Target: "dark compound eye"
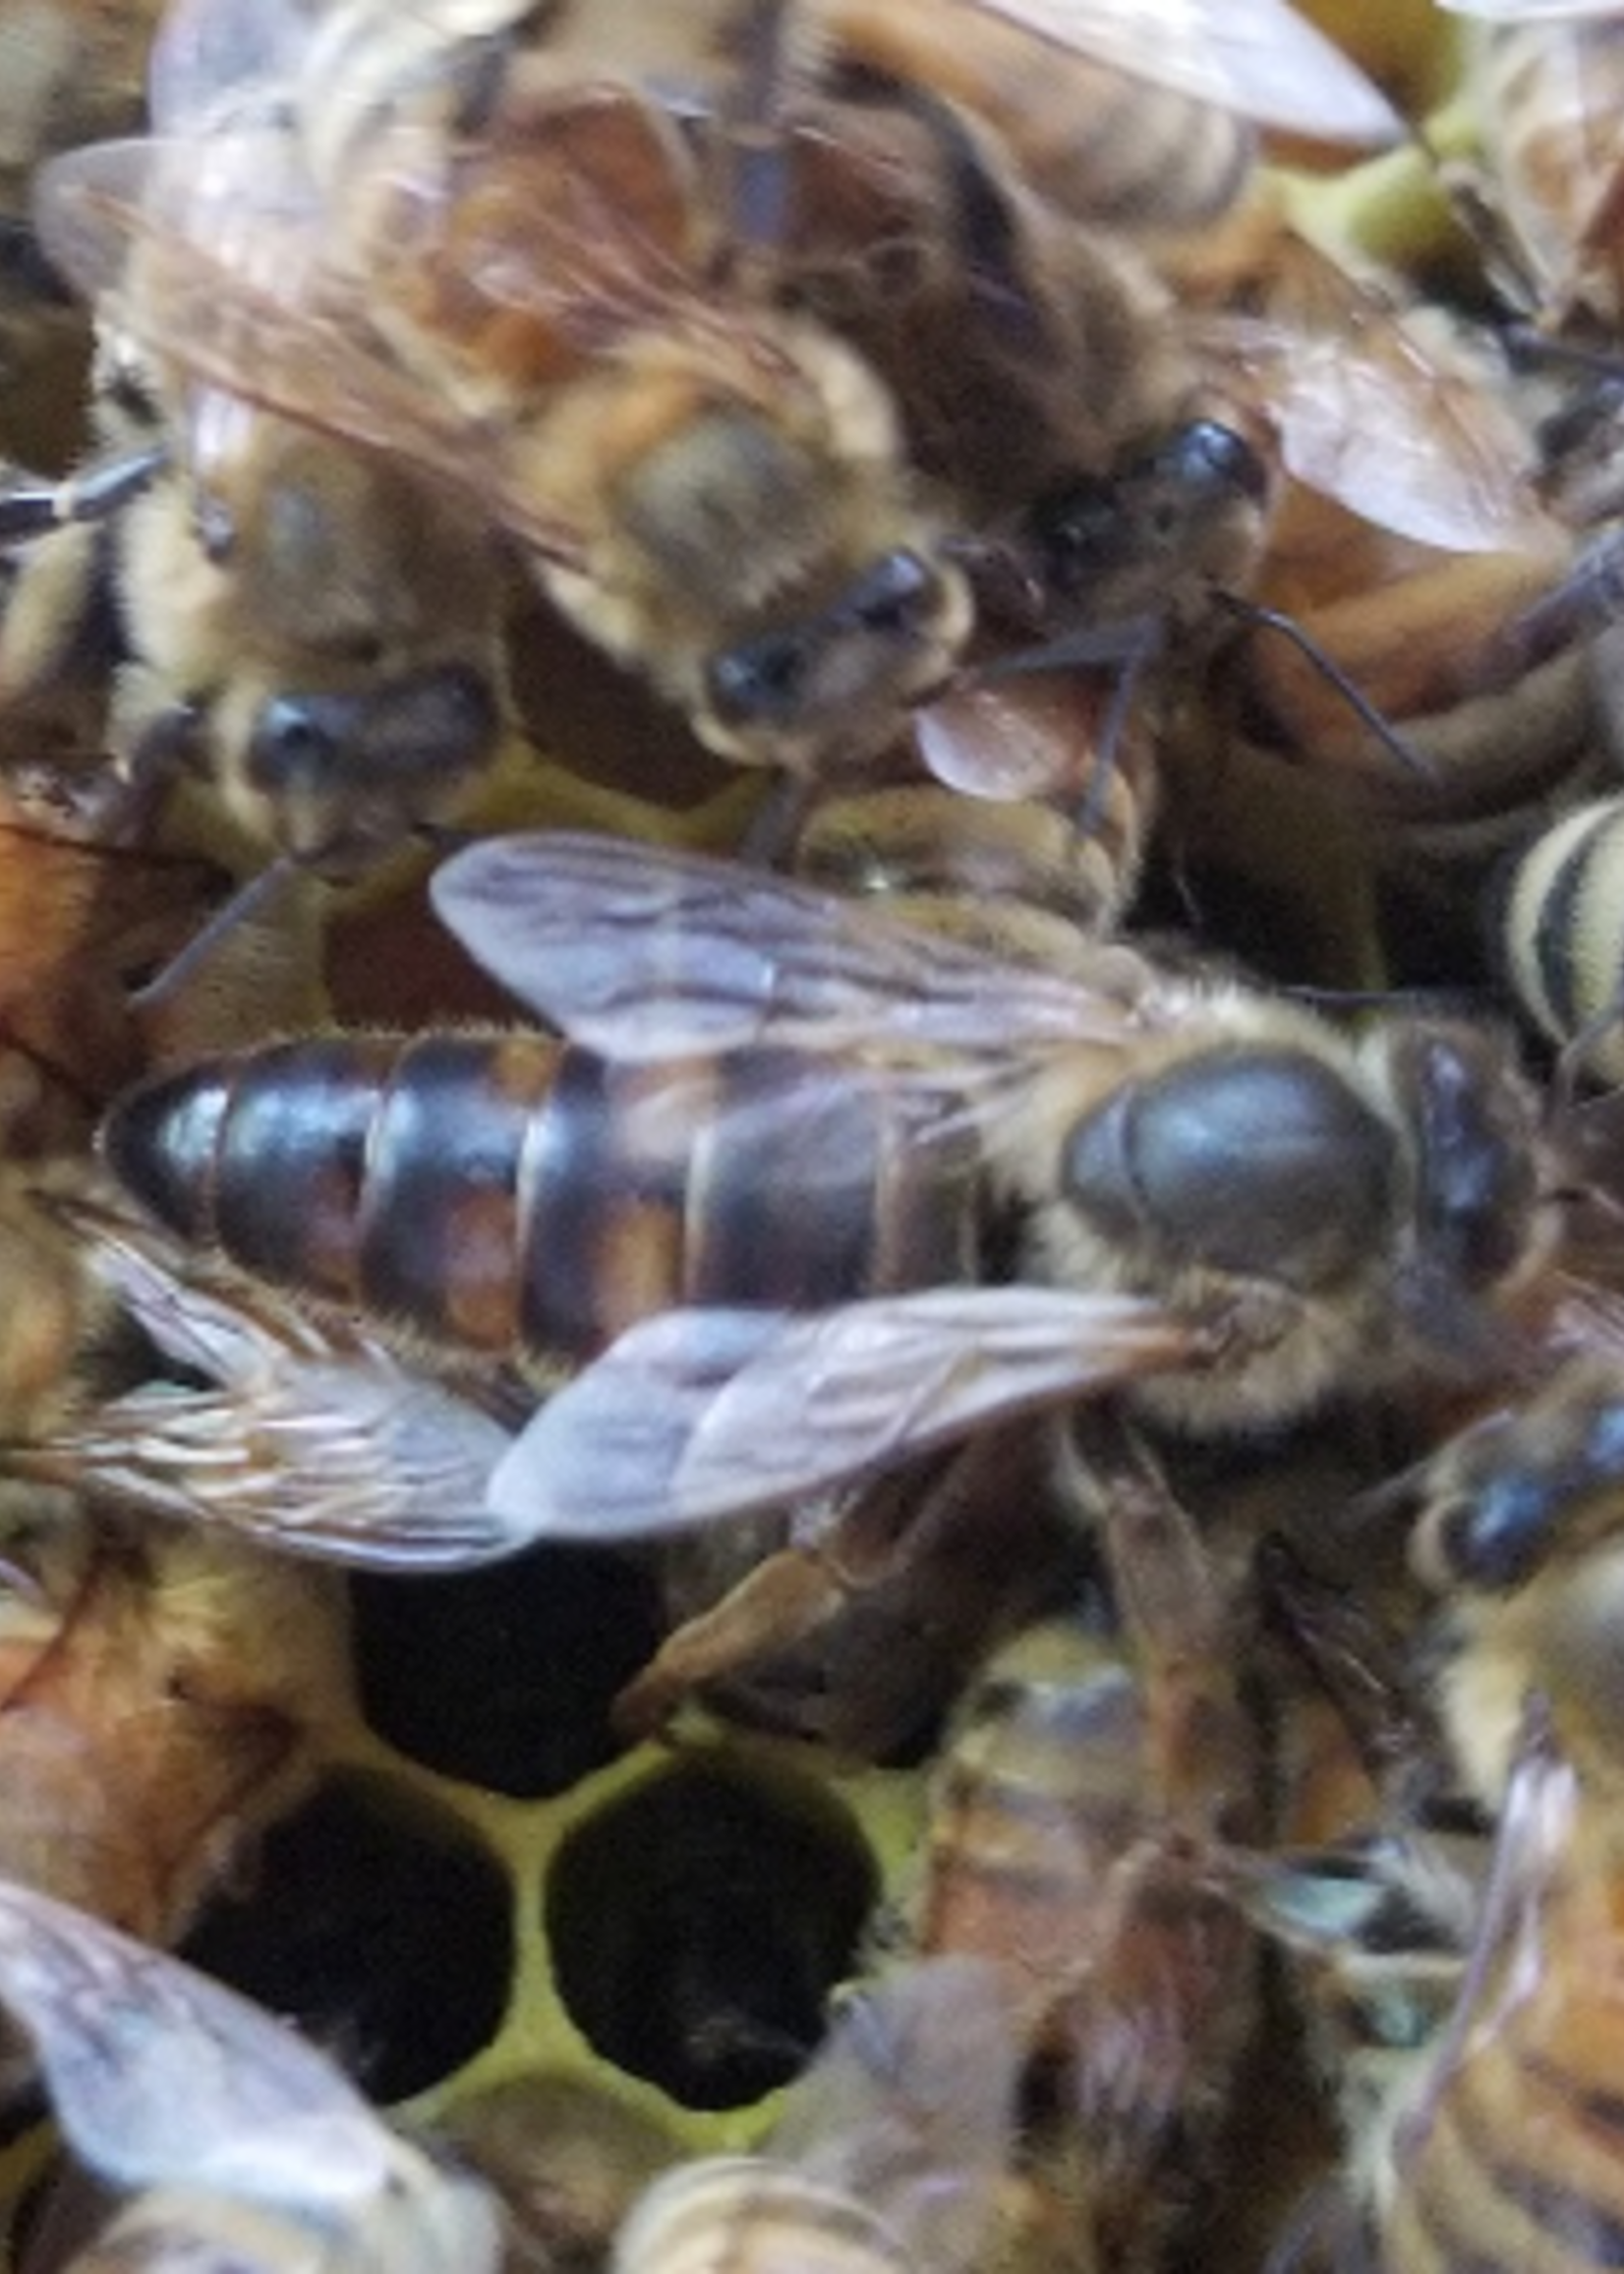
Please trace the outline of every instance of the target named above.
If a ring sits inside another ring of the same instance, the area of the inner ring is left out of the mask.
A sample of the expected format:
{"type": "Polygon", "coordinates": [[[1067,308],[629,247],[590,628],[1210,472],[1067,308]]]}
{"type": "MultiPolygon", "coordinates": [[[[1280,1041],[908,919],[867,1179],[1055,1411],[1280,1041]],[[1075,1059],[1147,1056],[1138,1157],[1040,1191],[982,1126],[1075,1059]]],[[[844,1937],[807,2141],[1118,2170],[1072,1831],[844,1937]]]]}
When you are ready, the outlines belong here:
{"type": "Polygon", "coordinates": [[[790,720],[800,711],[811,661],[810,644],[804,627],[770,635],[717,654],[709,668],[709,695],[719,717],[730,724],[773,723],[790,720]]]}
{"type": "Polygon", "coordinates": [[[1144,1082],[1127,1086],[1073,1131],[1063,1161],[1064,1191],[1073,1203],[1109,1235],[1124,1241],[1147,1241],[1173,1260],[1273,1279],[1304,1289],[1328,1284],[1358,1269],[1386,1236],[1398,1166],[1395,1135],[1330,1066],[1301,1050],[1237,1050],[1194,1057],[1144,1082]]]}
{"type": "Polygon", "coordinates": [[[928,637],[943,610],[945,589],[941,576],[919,555],[899,549],[868,567],[824,609],[790,625],[720,652],[709,665],[709,697],[719,718],[730,725],[788,725],[847,702],[860,702],[893,676],[897,650],[928,637]]]}
{"type": "Polygon", "coordinates": [[[1203,496],[1225,492],[1261,506],[1268,498],[1268,471],[1258,451],[1241,433],[1214,420],[1194,420],[1175,434],[1151,458],[1146,471],[1163,479],[1172,479],[1203,496]]]}

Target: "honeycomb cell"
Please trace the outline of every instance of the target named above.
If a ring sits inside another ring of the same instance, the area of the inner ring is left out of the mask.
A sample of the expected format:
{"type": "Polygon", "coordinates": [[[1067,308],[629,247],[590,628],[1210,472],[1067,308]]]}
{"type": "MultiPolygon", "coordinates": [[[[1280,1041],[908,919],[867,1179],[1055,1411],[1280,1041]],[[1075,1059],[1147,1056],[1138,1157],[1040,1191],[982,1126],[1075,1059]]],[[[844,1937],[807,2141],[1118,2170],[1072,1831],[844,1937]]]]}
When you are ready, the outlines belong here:
{"type": "Polygon", "coordinates": [[[608,1721],[611,1698],[652,1652],[659,1638],[657,1600],[648,1579],[625,1561],[596,1550],[544,1546],[489,1569],[431,1579],[363,1574],[353,1580],[355,1662],[363,1712],[374,1730],[410,1759],[457,1779],[523,1800],[555,1796],[612,1759],[619,1748],[608,1721]]]}
{"type": "Polygon", "coordinates": [[[185,1957],[298,2023],[345,2065],[377,2099],[388,2102],[410,2097],[444,2078],[491,2040],[502,2019],[514,1960],[509,1885],[499,1864],[454,1817],[372,1776],[340,1773],[264,1837],[251,1888],[213,1901],[182,1947],[185,1957]]]}
{"type": "Polygon", "coordinates": [[[791,1773],[715,1758],[653,1774],[577,1829],[558,1848],[546,1890],[546,1926],[559,1998],[599,2057],[657,2085],[686,2108],[712,2111],[750,2104],[793,2075],[821,2037],[827,1994],[848,1971],[878,1886],[875,1866],[850,1818],[826,1792],[791,1773]]]}

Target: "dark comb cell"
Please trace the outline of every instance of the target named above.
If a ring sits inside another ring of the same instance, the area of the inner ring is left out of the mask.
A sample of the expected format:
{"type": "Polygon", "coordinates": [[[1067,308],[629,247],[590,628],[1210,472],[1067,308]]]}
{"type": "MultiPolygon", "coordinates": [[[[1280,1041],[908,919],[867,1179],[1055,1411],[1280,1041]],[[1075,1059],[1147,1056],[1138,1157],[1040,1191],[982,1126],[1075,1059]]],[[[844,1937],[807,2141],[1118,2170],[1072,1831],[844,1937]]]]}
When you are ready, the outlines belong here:
{"type": "Polygon", "coordinates": [[[851,1822],[824,1793],[796,1778],[692,1762],[646,1779],[575,1832],[555,1858],[546,1896],[547,1927],[559,1996],[598,2055],[697,2110],[747,2105],[794,2075],[823,2035],[827,1995],[849,1971],[876,1888],[872,1862],[851,1822]]]}
{"type": "Polygon", "coordinates": [[[183,1956],[302,2026],[383,2103],[411,2097],[446,2077],[493,2038],[504,2012],[513,1964],[513,1934],[507,1880],[501,1867],[456,1819],[379,1779],[359,1775],[336,1777],[263,1839],[251,1887],[211,1903],[183,1947],[183,1956]]]}
{"type": "Polygon", "coordinates": [[[658,1605],[650,1582],[629,1564],[600,1551],[547,1545],[486,1570],[430,1579],[359,1574],[352,1583],[356,1665],[363,1710],[376,1732],[415,1761],[457,1779],[522,1799],[552,1797],[612,1759],[620,1748],[609,1727],[609,1709],[615,1694],[648,1658],[659,1642],[658,1605]]]}

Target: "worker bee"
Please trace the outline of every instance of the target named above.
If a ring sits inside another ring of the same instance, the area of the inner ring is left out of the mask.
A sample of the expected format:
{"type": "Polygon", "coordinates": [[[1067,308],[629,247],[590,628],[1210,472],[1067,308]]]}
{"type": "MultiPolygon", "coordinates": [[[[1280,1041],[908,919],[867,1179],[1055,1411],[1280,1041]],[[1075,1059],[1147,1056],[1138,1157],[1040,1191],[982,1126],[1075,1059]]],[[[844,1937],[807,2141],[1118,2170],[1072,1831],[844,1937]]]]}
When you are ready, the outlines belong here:
{"type": "Polygon", "coordinates": [[[43,254],[29,215],[32,177],[42,160],[92,141],[139,132],[145,120],[144,72],[159,9],[153,0],[23,0],[0,23],[0,379],[4,385],[3,450],[26,459],[61,464],[80,446],[82,387],[89,351],[88,328],[83,311],[43,254]]]}
{"type": "Polygon", "coordinates": [[[500,573],[483,526],[406,470],[266,414],[210,397],[206,451],[201,441],[187,463],[167,459],[164,424],[140,365],[108,336],[100,354],[101,428],[120,441],[99,482],[79,477],[66,503],[52,486],[13,489],[11,519],[69,517],[27,543],[16,556],[0,636],[0,714],[26,723],[40,706],[80,690],[89,718],[78,728],[82,771],[110,762],[137,799],[183,774],[206,784],[208,847],[235,865],[275,852],[339,877],[451,808],[495,751],[503,716],[500,573]]]}
{"type": "Polygon", "coordinates": [[[1495,1852],[1453,2010],[1437,2038],[1394,2094],[1363,2158],[1381,2266],[1400,2274],[1476,2254],[1485,2263],[1537,2267],[1605,2263],[1614,2215],[1616,2167],[1600,2116],[1619,2047],[1616,1804],[1621,1771],[1615,1695],[1620,1392],[1616,1366],[1586,1357],[1561,1370],[1524,1403],[1473,1426],[1423,1466],[1415,1484],[1423,1504],[1411,1548],[1420,1576],[1443,1593],[1437,1693],[1456,1764],[1496,1815],[1495,1852]]]}
{"type": "Polygon", "coordinates": [[[1171,977],[1122,949],[1100,949],[1090,982],[1017,965],[737,867],[586,838],[489,841],[454,857],[435,879],[438,911],[480,962],[572,1035],[332,1036],[206,1063],[136,1087],[104,1124],[104,1156],[128,1192],[188,1245],[452,1354],[522,1367],[534,1382],[597,1360],[546,1404],[493,1474],[491,1504],[539,1531],[660,1531],[818,1491],[1024,1410],[1135,1378],[1146,1409],[1198,1432],[1266,1427],[1360,1386],[1496,1364],[1490,1310],[1538,1267],[1554,1229],[1537,1181],[1535,1104],[1493,1035],[1395,1017],[1352,1044],[1311,1014],[1240,988],[1171,977]]]}
{"type": "Polygon", "coordinates": [[[1105,1457],[1085,1429],[1081,1468],[1119,1620],[1048,1619],[994,1653],[968,1690],[935,1771],[919,1882],[901,1908],[906,1948],[979,1954],[997,1969],[1022,2043],[1050,2075],[1025,2150],[1041,2172],[1059,2134],[1070,2214],[1083,2237],[1080,2263],[1123,2268],[1156,2265],[1201,2197],[1236,2064],[1251,2028],[1255,1983],[1250,1934],[1214,1860],[1235,1840],[1256,1837],[1261,1770],[1253,1733],[1237,1692],[1235,1608],[1193,1527],[1142,1451],[1105,1457]]]}
{"type": "Polygon", "coordinates": [[[277,2018],[206,1977],[69,1905],[8,1881],[0,1892],[0,2000],[33,2042],[58,2124],[81,2160],[132,2198],[75,2265],[120,2267],[209,2261],[265,2270],[309,2263],[314,2253],[335,2267],[389,2266],[492,2274],[501,2261],[496,2211],[479,2184],[440,2168],[393,2131],[330,2062],[277,2018]]]}
{"type": "Polygon", "coordinates": [[[685,2263],[872,2268],[918,2264],[959,2271],[972,2265],[993,2218],[1015,2125],[1016,2046],[991,1968],[972,1958],[944,1958],[899,1965],[843,2006],[822,2050],[795,2083],[762,2153],[686,2162],[654,2183],[619,2228],[610,2263],[616,2274],[641,2274],[685,2263]]]}
{"type": "Polygon", "coordinates": [[[551,11],[541,28],[511,4],[457,23],[365,8],[337,11],[285,36],[233,38],[230,11],[192,10],[156,72],[158,127],[140,208],[107,197],[104,155],[58,167],[44,194],[51,241],[70,269],[110,300],[158,364],[448,474],[520,540],[554,601],[609,652],[641,668],[724,755],[803,768],[875,750],[950,675],[969,627],[969,599],[944,515],[908,465],[946,472],[929,440],[930,328],[948,327],[956,373],[981,372],[1003,406],[1006,446],[1059,419],[1072,456],[1098,451],[1076,429],[1116,394],[1108,374],[1167,364],[1153,320],[1169,303],[1152,278],[1057,223],[1070,206],[1104,224],[1185,225],[1230,204],[1247,172],[1245,113],[1355,139],[1392,131],[1387,108],[1352,67],[1274,0],[1189,28],[1187,10],[1169,11],[1170,60],[1158,56],[1151,24],[1101,7],[1050,17],[968,3],[946,44],[935,12],[761,8],[727,0],[667,30],[601,10],[551,11]],[[1145,106],[1179,162],[1140,165],[1145,106]],[[1078,138],[1103,89],[1120,124],[1078,138]],[[891,252],[918,283],[901,316],[891,252]]]}
{"type": "Polygon", "coordinates": [[[605,2263],[615,2231],[637,2198],[682,2152],[673,2128],[592,2081],[548,2070],[526,2070],[464,2097],[435,2122],[435,2133],[499,2198],[509,2234],[508,2267],[536,2267],[538,2274],[605,2263]]]}
{"type": "Polygon", "coordinates": [[[1526,1016],[1551,1041],[1572,1054],[1590,1073],[1610,1083],[1624,1078],[1624,942],[1618,938],[1612,910],[1612,866],[1624,838],[1624,799],[1607,794],[1564,812],[1506,864],[1491,904],[1497,947],[1507,981],[1526,1016]]]}
{"type": "Polygon", "coordinates": [[[1485,25],[1472,48],[1484,151],[1501,234],[1495,249],[1514,270],[1518,298],[1556,330],[1614,333],[1623,311],[1612,241],[1620,182],[1612,139],[1621,102],[1624,20],[1610,0],[1575,0],[1571,6],[1540,5],[1540,0],[1444,0],[1449,7],[1485,25]]]}
{"type": "Polygon", "coordinates": [[[1535,2270],[1605,2265],[1616,2219],[1616,2161],[1596,2112],[1606,2110],[1623,2021],[1617,1996],[1617,1842],[1609,1825],[1610,1797],[1589,1790],[1590,1754],[1571,1759],[1542,1723],[1537,1706],[1499,1811],[1492,1874],[1456,2002],[1430,2053],[1415,2064],[1366,2151],[1368,2214],[1382,2274],[1407,2274],[1471,2257],[1482,2265],[1535,2270]]]}
{"type": "Polygon", "coordinates": [[[318,1734],[343,1696],[342,1627],[319,1574],[294,1568],[250,1545],[193,1527],[133,1528],[65,1510],[52,1494],[13,1513],[0,1638],[0,1766],[8,1795],[0,1841],[6,1872],[150,1940],[171,1942],[183,1932],[203,1896],[265,1823],[301,1797],[315,1772],[318,1734]]]}
{"type": "Polygon", "coordinates": [[[73,770],[20,759],[0,792],[0,1121],[7,1160],[36,1159],[82,1145],[91,1119],[105,1099],[148,1062],[132,1006],[132,991],[155,962],[166,962],[201,919],[216,879],[204,864],[134,843],[119,814],[120,798],[81,797],[82,780],[73,770]]]}

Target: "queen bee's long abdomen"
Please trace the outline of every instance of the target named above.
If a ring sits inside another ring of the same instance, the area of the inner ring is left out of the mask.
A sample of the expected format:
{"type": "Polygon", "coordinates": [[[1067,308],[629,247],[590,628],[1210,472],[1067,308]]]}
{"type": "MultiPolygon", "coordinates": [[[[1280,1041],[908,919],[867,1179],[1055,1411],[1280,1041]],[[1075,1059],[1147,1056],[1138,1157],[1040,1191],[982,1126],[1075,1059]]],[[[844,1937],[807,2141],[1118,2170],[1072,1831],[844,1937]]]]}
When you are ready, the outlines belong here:
{"type": "Polygon", "coordinates": [[[263,1047],[148,1080],[117,1102],[103,1127],[103,1156],[128,1191],[174,1234],[278,1285],[408,1329],[455,1351],[544,1364],[584,1360],[632,1321],[678,1304],[761,1304],[812,1310],[890,1290],[963,1280],[973,1269],[974,1226],[965,1147],[922,1137],[907,1098],[868,1069],[766,1049],[640,1067],[616,1065],[536,1033],[341,1034],[263,1047]]]}

